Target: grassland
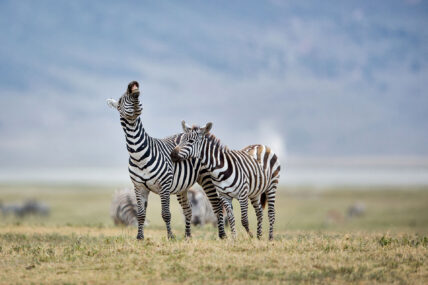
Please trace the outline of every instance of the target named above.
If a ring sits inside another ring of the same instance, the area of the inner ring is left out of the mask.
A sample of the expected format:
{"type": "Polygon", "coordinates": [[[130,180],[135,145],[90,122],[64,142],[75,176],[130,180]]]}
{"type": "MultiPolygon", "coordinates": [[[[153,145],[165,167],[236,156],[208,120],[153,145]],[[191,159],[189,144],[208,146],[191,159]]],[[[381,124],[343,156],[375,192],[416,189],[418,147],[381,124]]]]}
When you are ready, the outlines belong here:
{"type": "MultiPolygon", "coordinates": [[[[297,188],[279,189],[277,204],[276,239],[270,243],[266,238],[267,224],[264,228],[264,240],[249,239],[240,226],[238,240],[218,240],[216,230],[210,226],[193,229],[193,239],[183,240],[184,226],[183,220],[177,201],[172,201],[173,228],[178,238],[174,241],[167,240],[160,212],[159,198],[155,195],[150,196],[148,212],[150,223],[146,228],[146,241],[135,241],[136,229],[114,227],[109,217],[109,206],[114,187],[53,186],[21,186],[1,185],[0,198],[5,203],[35,197],[51,205],[51,215],[47,218],[2,218],[0,225],[0,283],[129,283],[133,284],[150,283],[243,283],[375,283],[426,284],[428,280],[428,189],[422,188],[403,189],[397,188],[371,189],[349,188],[323,189],[297,188]],[[361,218],[346,218],[346,208],[358,201],[366,205],[366,212],[361,218]]],[[[252,230],[256,227],[253,213],[250,218],[252,230]]],[[[236,204],[235,211],[239,220],[239,208],[236,204]]]]}

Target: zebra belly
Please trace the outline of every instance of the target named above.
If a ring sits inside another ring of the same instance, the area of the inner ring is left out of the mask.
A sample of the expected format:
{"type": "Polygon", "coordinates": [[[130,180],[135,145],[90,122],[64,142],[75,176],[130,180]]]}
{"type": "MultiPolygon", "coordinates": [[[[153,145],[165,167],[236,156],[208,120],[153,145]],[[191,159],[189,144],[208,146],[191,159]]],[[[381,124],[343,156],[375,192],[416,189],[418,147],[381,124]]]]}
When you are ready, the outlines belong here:
{"type": "Polygon", "coordinates": [[[143,182],[139,182],[133,181],[134,187],[137,189],[144,189],[154,193],[159,194],[161,188],[159,183],[149,181],[144,183],[143,182]]]}
{"type": "Polygon", "coordinates": [[[212,183],[215,185],[218,194],[221,194],[226,195],[232,198],[239,199],[239,197],[242,197],[242,193],[244,190],[244,186],[247,185],[247,181],[237,180],[235,180],[235,175],[230,175],[232,176],[225,180],[216,181],[214,176],[212,183]]]}
{"type": "Polygon", "coordinates": [[[157,177],[155,177],[150,179],[150,175],[151,173],[147,171],[141,170],[135,167],[130,167],[129,170],[130,176],[135,188],[138,189],[145,189],[154,193],[159,194],[159,193],[161,189],[161,185],[157,177]]]}

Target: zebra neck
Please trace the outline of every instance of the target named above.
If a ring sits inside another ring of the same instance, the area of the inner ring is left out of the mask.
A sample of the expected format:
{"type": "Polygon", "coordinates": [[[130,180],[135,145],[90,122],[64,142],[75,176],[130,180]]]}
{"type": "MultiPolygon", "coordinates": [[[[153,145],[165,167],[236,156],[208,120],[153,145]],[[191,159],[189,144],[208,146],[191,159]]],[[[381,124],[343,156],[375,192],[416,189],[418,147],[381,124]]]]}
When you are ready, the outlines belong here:
{"type": "Polygon", "coordinates": [[[206,139],[205,140],[202,149],[201,159],[203,167],[210,171],[212,171],[216,169],[223,168],[226,158],[228,150],[228,149],[217,142],[206,139]]]}
{"type": "Polygon", "coordinates": [[[125,119],[121,118],[121,124],[123,129],[125,133],[127,148],[131,159],[135,162],[142,162],[147,155],[150,151],[150,147],[153,139],[147,134],[139,117],[136,121],[129,122],[125,119]]]}

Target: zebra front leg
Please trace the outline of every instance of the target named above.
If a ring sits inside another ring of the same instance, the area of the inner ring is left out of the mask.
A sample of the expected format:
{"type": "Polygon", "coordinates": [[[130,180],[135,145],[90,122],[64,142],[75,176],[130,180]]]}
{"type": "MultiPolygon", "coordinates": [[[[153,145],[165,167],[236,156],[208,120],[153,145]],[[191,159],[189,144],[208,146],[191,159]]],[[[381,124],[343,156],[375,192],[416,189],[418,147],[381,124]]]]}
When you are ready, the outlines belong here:
{"type": "Polygon", "coordinates": [[[223,204],[221,200],[215,190],[214,191],[213,195],[209,196],[207,195],[213,209],[213,211],[217,218],[218,234],[220,239],[223,239],[227,237],[224,226],[225,224],[223,213],[223,204]]]}
{"type": "Polygon", "coordinates": [[[236,239],[237,234],[236,233],[235,220],[233,212],[232,201],[232,199],[226,196],[220,196],[220,198],[222,202],[224,208],[226,209],[229,222],[233,239],[236,239]]]}
{"type": "Polygon", "coordinates": [[[200,173],[200,177],[198,179],[198,184],[200,184],[208,198],[212,207],[213,211],[217,217],[218,233],[220,239],[223,239],[227,237],[225,232],[224,225],[223,208],[222,203],[214,185],[212,182],[211,178],[208,174],[200,173]]]}
{"type": "Polygon", "coordinates": [[[179,194],[177,194],[177,198],[183,210],[183,213],[185,217],[185,236],[186,238],[190,238],[191,236],[191,225],[192,211],[191,206],[188,199],[187,192],[186,190],[186,192],[179,194]]]}
{"type": "Polygon", "coordinates": [[[149,191],[145,189],[139,189],[135,188],[134,192],[135,191],[137,203],[137,207],[138,209],[137,214],[138,228],[137,239],[140,240],[144,239],[144,227],[146,216],[146,207],[147,209],[149,191]]]}
{"type": "Polygon", "coordinates": [[[243,226],[247,232],[250,237],[252,238],[253,236],[249,228],[248,215],[248,199],[246,196],[239,199],[239,200],[241,211],[241,222],[243,226]]]}
{"type": "Polygon", "coordinates": [[[263,211],[262,206],[260,202],[260,196],[256,197],[253,197],[251,200],[252,205],[255,210],[257,219],[257,238],[260,239],[261,239],[262,235],[262,229],[263,215],[263,211]]]}
{"type": "Polygon", "coordinates": [[[169,191],[162,191],[164,192],[160,193],[161,201],[162,213],[162,217],[166,225],[168,239],[175,239],[175,237],[173,233],[172,232],[170,222],[171,222],[170,203],[170,195],[169,191]]]}

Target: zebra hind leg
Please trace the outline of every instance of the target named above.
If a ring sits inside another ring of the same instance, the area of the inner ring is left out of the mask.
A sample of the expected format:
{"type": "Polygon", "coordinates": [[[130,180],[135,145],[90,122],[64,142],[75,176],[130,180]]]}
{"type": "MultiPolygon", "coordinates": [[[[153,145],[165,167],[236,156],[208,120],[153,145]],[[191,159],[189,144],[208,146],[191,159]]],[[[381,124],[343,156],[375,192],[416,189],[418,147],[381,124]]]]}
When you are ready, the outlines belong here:
{"type": "Polygon", "coordinates": [[[260,197],[259,196],[251,199],[251,201],[252,205],[255,210],[257,219],[257,238],[260,239],[261,239],[262,235],[262,231],[263,215],[263,211],[262,206],[260,201],[260,197]]]}
{"type": "Polygon", "coordinates": [[[185,236],[186,238],[190,238],[191,236],[191,222],[192,214],[191,205],[188,199],[187,195],[187,191],[184,193],[179,194],[178,193],[177,198],[183,210],[183,213],[185,217],[185,236]]]}
{"type": "Polygon", "coordinates": [[[223,206],[226,209],[229,222],[233,239],[236,239],[237,233],[236,235],[235,219],[233,214],[232,199],[226,196],[221,196],[220,200],[221,199],[223,206]]]}
{"type": "Polygon", "coordinates": [[[248,215],[248,199],[247,197],[243,197],[239,200],[241,211],[241,222],[243,226],[247,232],[250,237],[252,238],[253,236],[249,228],[248,215]]]}
{"type": "Polygon", "coordinates": [[[170,197],[169,192],[165,191],[166,192],[160,193],[162,210],[162,217],[166,225],[168,239],[175,239],[175,237],[173,233],[172,232],[170,222],[171,222],[170,203],[170,197]]]}
{"type": "Polygon", "coordinates": [[[277,184],[273,184],[270,188],[266,194],[267,196],[268,209],[269,225],[269,240],[273,240],[273,231],[275,219],[275,201],[277,184]]]}

